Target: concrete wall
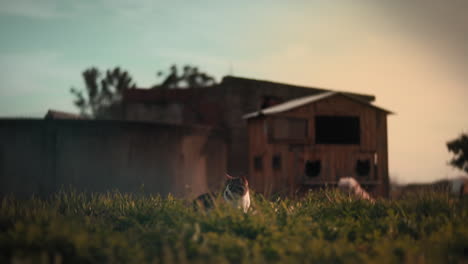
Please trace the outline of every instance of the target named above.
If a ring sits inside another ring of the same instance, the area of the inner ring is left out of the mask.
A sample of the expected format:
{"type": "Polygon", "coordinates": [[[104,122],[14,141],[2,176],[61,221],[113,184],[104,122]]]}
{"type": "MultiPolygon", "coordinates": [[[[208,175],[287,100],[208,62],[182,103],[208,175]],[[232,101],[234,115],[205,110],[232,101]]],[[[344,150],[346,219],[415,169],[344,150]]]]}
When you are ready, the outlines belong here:
{"type": "Polygon", "coordinates": [[[221,131],[203,127],[188,127],[164,124],[116,121],[64,120],[0,120],[0,196],[10,193],[24,197],[34,194],[45,196],[56,191],[62,186],[72,186],[78,190],[100,192],[115,189],[125,192],[138,192],[143,184],[144,192],[166,194],[171,193],[180,197],[193,197],[210,189],[215,189],[222,183],[226,167],[226,153],[225,140],[221,131]]]}
{"type": "Polygon", "coordinates": [[[177,103],[169,103],[165,104],[133,104],[125,105],[125,116],[120,120],[143,121],[155,121],[174,124],[184,124],[183,115],[183,111],[184,107],[183,104],[177,103]]]}

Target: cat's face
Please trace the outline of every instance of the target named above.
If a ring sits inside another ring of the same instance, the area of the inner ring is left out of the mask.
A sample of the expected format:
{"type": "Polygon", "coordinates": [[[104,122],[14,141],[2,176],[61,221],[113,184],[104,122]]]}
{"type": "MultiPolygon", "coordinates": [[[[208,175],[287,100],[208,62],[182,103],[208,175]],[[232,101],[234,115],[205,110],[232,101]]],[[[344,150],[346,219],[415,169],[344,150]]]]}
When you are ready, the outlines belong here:
{"type": "Polygon", "coordinates": [[[233,195],[240,197],[240,196],[244,196],[248,191],[248,183],[247,179],[243,176],[239,177],[234,177],[227,175],[226,186],[226,191],[233,195]]]}

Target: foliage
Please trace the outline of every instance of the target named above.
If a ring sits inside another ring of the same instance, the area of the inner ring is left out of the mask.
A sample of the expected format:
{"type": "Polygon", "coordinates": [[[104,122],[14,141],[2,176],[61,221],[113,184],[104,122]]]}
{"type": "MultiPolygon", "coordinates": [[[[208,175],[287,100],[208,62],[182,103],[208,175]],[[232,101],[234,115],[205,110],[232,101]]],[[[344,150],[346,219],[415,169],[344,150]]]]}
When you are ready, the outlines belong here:
{"type": "Polygon", "coordinates": [[[190,202],[169,197],[126,194],[111,192],[104,194],[89,194],[72,191],[62,191],[47,200],[35,198],[20,200],[9,197],[2,199],[0,207],[0,263],[44,263],[52,261],[67,263],[416,263],[465,263],[468,259],[468,200],[453,200],[445,194],[427,193],[395,201],[380,200],[373,204],[365,201],[353,200],[334,191],[323,191],[309,194],[301,199],[278,199],[272,202],[259,195],[253,196],[253,207],[247,214],[222,204],[211,212],[195,211],[190,202]]]}
{"type": "Polygon", "coordinates": [[[450,152],[453,152],[454,156],[450,162],[451,165],[466,172],[468,172],[468,134],[461,134],[458,138],[448,142],[447,147],[450,152]]]}
{"type": "MultiPolygon", "coordinates": [[[[107,70],[103,77],[99,69],[92,67],[85,70],[82,74],[85,85],[85,90],[79,90],[73,87],[69,90],[75,98],[73,103],[78,108],[83,116],[92,117],[103,117],[107,115],[112,116],[112,107],[117,105],[121,100],[125,90],[136,88],[136,86],[128,72],[117,67],[111,70],[107,70]]],[[[199,71],[197,67],[185,65],[180,75],[176,65],[172,65],[167,73],[160,71],[156,74],[160,77],[163,77],[163,81],[159,84],[152,86],[152,88],[174,89],[189,88],[200,88],[212,86],[216,84],[215,78],[206,73],[199,71]]]]}
{"type": "Polygon", "coordinates": [[[189,88],[200,88],[212,86],[216,84],[215,78],[206,73],[199,71],[197,67],[186,65],[184,66],[181,74],[180,75],[176,65],[172,65],[169,69],[169,72],[165,74],[164,71],[159,71],[156,76],[163,76],[165,75],[164,80],[159,84],[152,87],[155,88],[174,89],[189,88]]]}
{"type": "Polygon", "coordinates": [[[75,97],[74,104],[79,108],[82,115],[96,117],[102,114],[112,106],[121,100],[124,90],[135,88],[135,84],[127,71],[124,71],[117,67],[112,70],[107,70],[103,77],[101,73],[97,68],[91,67],[83,72],[82,74],[85,84],[85,96],[82,91],[72,87],[70,91],[75,97]]]}

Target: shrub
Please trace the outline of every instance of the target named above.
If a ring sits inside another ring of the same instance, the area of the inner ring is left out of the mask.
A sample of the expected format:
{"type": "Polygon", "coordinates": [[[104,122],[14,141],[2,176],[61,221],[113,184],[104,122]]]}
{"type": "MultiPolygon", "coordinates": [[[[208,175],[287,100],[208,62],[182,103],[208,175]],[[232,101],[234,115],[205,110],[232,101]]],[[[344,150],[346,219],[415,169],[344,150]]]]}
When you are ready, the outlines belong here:
{"type": "Polygon", "coordinates": [[[3,197],[0,207],[0,262],[67,263],[272,263],[308,262],[329,263],[454,263],[468,261],[468,199],[458,200],[434,193],[426,193],[396,201],[378,200],[374,205],[366,201],[352,200],[332,190],[313,192],[300,199],[278,198],[272,202],[259,195],[253,195],[253,209],[246,214],[223,204],[210,212],[194,211],[190,202],[170,197],[123,194],[116,191],[103,194],[88,194],[69,190],[60,192],[48,199],[33,198],[26,200],[18,200],[12,197],[3,197]]]}

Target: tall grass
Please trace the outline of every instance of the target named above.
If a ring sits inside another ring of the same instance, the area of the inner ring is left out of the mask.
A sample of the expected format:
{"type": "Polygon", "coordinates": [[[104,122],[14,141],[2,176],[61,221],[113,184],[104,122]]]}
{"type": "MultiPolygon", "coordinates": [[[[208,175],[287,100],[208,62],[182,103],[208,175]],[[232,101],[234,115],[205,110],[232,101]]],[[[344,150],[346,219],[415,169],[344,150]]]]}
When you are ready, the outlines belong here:
{"type": "Polygon", "coordinates": [[[88,194],[71,191],[62,191],[47,199],[32,198],[27,200],[18,200],[10,196],[3,199],[0,206],[0,263],[380,263],[468,263],[468,200],[452,199],[444,194],[430,193],[416,195],[395,201],[379,200],[374,204],[364,201],[350,199],[332,190],[310,193],[302,199],[279,199],[270,201],[257,194],[252,198],[253,207],[246,215],[241,211],[222,204],[212,211],[193,210],[191,202],[170,197],[150,196],[111,192],[104,194],[88,194]]]}

